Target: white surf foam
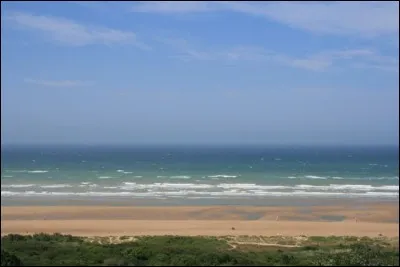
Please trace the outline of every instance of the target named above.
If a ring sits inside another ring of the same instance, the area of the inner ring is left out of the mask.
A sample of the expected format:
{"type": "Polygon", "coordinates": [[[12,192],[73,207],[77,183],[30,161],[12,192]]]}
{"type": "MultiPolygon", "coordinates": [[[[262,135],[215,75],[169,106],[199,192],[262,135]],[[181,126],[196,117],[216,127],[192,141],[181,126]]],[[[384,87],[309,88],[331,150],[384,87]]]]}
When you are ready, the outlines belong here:
{"type": "Polygon", "coordinates": [[[213,185],[205,184],[196,184],[190,183],[186,184],[176,183],[163,183],[143,184],[139,184],[132,182],[123,182],[124,186],[119,187],[124,190],[146,189],[154,189],[158,188],[167,189],[207,189],[213,188],[213,185]]]}
{"type": "Polygon", "coordinates": [[[353,192],[362,191],[399,191],[399,186],[375,186],[369,185],[347,184],[314,185],[304,184],[290,186],[288,185],[262,185],[246,183],[233,183],[229,184],[227,183],[215,184],[189,183],[161,183],[143,184],[132,182],[123,182],[120,188],[124,190],[134,190],[157,189],[171,190],[176,189],[188,190],[193,189],[219,190],[223,189],[258,190],[263,190],[269,192],[279,190],[300,190],[298,189],[306,190],[321,191],[322,193],[338,191],[348,192],[355,191],[353,192]]]}
{"type": "Polygon", "coordinates": [[[133,172],[126,171],[122,170],[118,170],[115,172],[126,174],[132,174],[133,172]]]}
{"type": "Polygon", "coordinates": [[[10,170],[7,172],[18,173],[25,173],[29,171],[27,170],[10,170]]]}
{"type": "Polygon", "coordinates": [[[13,196],[18,195],[21,193],[19,192],[5,191],[2,190],[1,192],[1,196],[13,196]]]}
{"type": "Polygon", "coordinates": [[[43,185],[39,187],[41,188],[65,188],[72,187],[71,185],[67,184],[55,184],[51,185],[43,185]]]}
{"type": "Polygon", "coordinates": [[[29,173],[46,173],[49,171],[45,170],[35,170],[31,171],[26,171],[29,173]]]}
{"type": "Polygon", "coordinates": [[[124,191],[120,192],[107,192],[99,191],[77,192],[69,192],[29,191],[22,192],[6,191],[1,191],[1,197],[14,196],[26,197],[33,196],[68,196],[97,197],[95,196],[104,197],[140,197],[180,197],[195,196],[199,198],[207,198],[211,197],[215,198],[234,197],[277,197],[282,196],[289,197],[293,196],[297,197],[302,196],[302,197],[319,196],[325,197],[326,196],[333,197],[337,196],[344,197],[398,197],[400,194],[393,192],[370,192],[356,193],[334,192],[321,192],[298,190],[291,192],[283,192],[277,191],[273,192],[263,191],[252,191],[250,192],[234,190],[227,190],[220,192],[201,192],[193,190],[180,190],[176,191],[169,191],[133,192],[128,192],[124,191]]]}
{"type": "Polygon", "coordinates": [[[312,175],[306,175],[305,178],[310,179],[321,179],[325,180],[329,178],[327,177],[312,175]]]}
{"type": "Polygon", "coordinates": [[[181,175],[183,176],[171,176],[168,178],[175,179],[190,179],[191,177],[192,176],[187,176],[181,175]]]}
{"type": "Polygon", "coordinates": [[[306,185],[297,185],[293,187],[295,188],[308,189],[314,189],[325,191],[334,190],[339,191],[337,190],[358,191],[399,191],[399,186],[379,186],[365,185],[345,184],[344,185],[338,184],[331,184],[326,186],[306,185]]]}
{"type": "Polygon", "coordinates": [[[101,176],[97,178],[100,179],[111,179],[115,177],[107,176],[101,176]]]}
{"type": "Polygon", "coordinates": [[[8,172],[17,173],[46,173],[49,171],[45,170],[11,170],[8,172]]]}
{"type": "Polygon", "coordinates": [[[227,189],[262,189],[266,190],[283,189],[289,189],[292,187],[288,186],[280,186],[266,185],[248,184],[240,184],[234,183],[236,184],[221,184],[217,185],[217,187],[227,189]]]}
{"type": "Polygon", "coordinates": [[[219,174],[220,175],[216,175],[206,176],[209,178],[235,178],[239,177],[237,175],[233,175],[219,174]]]}
{"type": "Polygon", "coordinates": [[[285,178],[290,179],[312,179],[331,180],[329,179],[338,180],[398,180],[398,177],[352,177],[330,176],[321,176],[311,175],[308,175],[304,176],[289,176],[285,178]]]}
{"type": "Polygon", "coordinates": [[[1,185],[1,188],[24,188],[33,187],[36,185],[34,184],[12,184],[10,185],[1,185]]]}

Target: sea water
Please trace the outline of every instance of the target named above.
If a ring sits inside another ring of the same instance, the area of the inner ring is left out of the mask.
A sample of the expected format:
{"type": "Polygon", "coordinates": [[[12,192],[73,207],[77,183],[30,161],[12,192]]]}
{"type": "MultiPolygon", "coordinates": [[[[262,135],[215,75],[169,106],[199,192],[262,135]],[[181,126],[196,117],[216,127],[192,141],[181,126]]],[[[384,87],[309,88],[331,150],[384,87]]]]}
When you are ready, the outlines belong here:
{"type": "Polygon", "coordinates": [[[223,199],[227,200],[279,198],[336,198],[399,199],[399,161],[398,147],[323,147],[287,146],[281,147],[259,146],[69,146],[2,146],[1,155],[1,200],[13,199],[28,200],[34,198],[50,201],[55,198],[72,199],[84,199],[99,198],[105,201],[109,198],[140,199],[174,199],[183,203],[187,200],[207,199],[211,202],[223,199]]]}

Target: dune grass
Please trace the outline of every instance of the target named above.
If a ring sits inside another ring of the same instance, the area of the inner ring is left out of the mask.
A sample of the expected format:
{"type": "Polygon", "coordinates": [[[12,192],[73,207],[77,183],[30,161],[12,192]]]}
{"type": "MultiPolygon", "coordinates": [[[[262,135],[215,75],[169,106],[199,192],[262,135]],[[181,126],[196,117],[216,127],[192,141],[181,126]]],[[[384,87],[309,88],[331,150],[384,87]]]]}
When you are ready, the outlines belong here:
{"type": "Polygon", "coordinates": [[[375,238],[340,237],[336,236],[324,237],[285,237],[279,236],[267,237],[261,236],[193,237],[174,236],[120,237],[79,237],[57,234],[52,235],[44,234],[34,235],[8,235],[1,238],[1,266],[36,266],[40,265],[45,266],[53,265],[62,266],[74,265],[83,266],[91,265],[100,266],[233,266],[278,265],[302,266],[306,265],[323,266],[398,266],[399,260],[398,238],[392,239],[383,237],[375,238]]]}

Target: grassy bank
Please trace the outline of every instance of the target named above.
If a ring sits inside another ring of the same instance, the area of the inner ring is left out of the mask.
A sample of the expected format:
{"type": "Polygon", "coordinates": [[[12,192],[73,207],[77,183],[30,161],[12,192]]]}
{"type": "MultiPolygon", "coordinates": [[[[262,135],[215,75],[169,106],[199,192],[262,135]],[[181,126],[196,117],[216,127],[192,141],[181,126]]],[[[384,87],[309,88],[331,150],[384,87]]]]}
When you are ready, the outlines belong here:
{"type": "Polygon", "coordinates": [[[344,266],[399,266],[399,255],[398,238],[392,239],[381,237],[377,238],[337,237],[281,237],[277,236],[273,237],[250,236],[220,238],[167,236],[161,237],[113,237],[89,238],[55,234],[55,235],[38,234],[33,236],[11,235],[3,236],[1,242],[1,266],[21,266],[55,265],[64,266],[70,265],[125,266],[222,266],[243,265],[247,266],[262,265],[287,265],[298,266],[302,265],[329,266],[335,265],[344,266]]]}

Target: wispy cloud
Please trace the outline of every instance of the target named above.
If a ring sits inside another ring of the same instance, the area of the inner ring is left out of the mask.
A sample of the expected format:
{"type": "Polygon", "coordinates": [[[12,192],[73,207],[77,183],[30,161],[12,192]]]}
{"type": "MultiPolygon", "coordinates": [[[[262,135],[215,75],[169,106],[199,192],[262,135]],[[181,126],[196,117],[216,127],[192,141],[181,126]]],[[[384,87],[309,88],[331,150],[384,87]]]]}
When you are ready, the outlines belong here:
{"type": "Polygon", "coordinates": [[[171,13],[189,13],[200,12],[211,11],[212,7],[209,2],[205,1],[178,1],[180,2],[172,1],[139,1],[133,6],[132,11],[136,12],[153,13],[162,13],[166,14],[171,13]]]}
{"type": "Polygon", "coordinates": [[[213,60],[215,59],[215,55],[211,52],[194,48],[186,39],[180,38],[171,38],[157,37],[159,38],[155,38],[155,40],[171,48],[175,51],[175,54],[170,57],[178,58],[185,61],[196,60],[213,60]]]}
{"type": "Polygon", "coordinates": [[[175,53],[172,57],[180,59],[185,61],[200,60],[209,60],[228,61],[232,62],[239,61],[257,61],[264,60],[269,57],[271,57],[271,53],[260,47],[256,46],[250,46],[242,45],[236,46],[226,49],[221,50],[200,48],[195,46],[187,40],[183,38],[175,38],[167,37],[169,38],[162,37],[164,38],[156,38],[155,40],[171,48],[175,53]]]}
{"type": "Polygon", "coordinates": [[[222,2],[225,7],[235,11],[254,15],[263,16],[267,18],[287,25],[291,27],[322,34],[345,35],[355,35],[365,37],[374,37],[387,34],[397,34],[399,30],[399,5],[397,1],[390,2],[388,1],[379,3],[375,2],[308,2],[304,3],[292,2],[272,2],[264,5],[241,2],[222,2]]]}
{"type": "Polygon", "coordinates": [[[218,53],[222,58],[223,59],[230,61],[262,61],[271,60],[276,56],[274,52],[270,51],[258,46],[240,45],[229,49],[227,49],[218,53]]]}
{"type": "Polygon", "coordinates": [[[399,29],[399,5],[398,1],[350,2],[301,2],[247,2],[241,1],[192,2],[155,1],[151,2],[138,2],[134,4],[133,11],[138,12],[160,13],[167,14],[174,14],[217,11],[231,11],[260,17],[290,26],[291,27],[319,34],[346,35],[371,38],[383,35],[398,35],[399,29]]]}
{"type": "Polygon", "coordinates": [[[235,62],[250,61],[267,62],[312,71],[324,71],[336,65],[360,68],[374,68],[387,71],[393,71],[398,72],[399,67],[399,63],[398,59],[391,57],[382,55],[371,49],[349,49],[326,51],[315,53],[301,57],[299,56],[291,56],[287,54],[278,53],[259,46],[237,46],[230,48],[217,51],[213,50],[199,49],[190,44],[187,40],[180,38],[160,38],[157,40],[170,47],[177,53],[173,57],[186,61],[201,60],[211,60],[223,62],[235,62]]]}
{"type": "Polygon", "coordinates": [[[91,7],[96,6],[102,3],[102,2],[106,2],[106,3],[110,1],[65,1],[72,4],[82,5],[81,6],[87,7],[91,7]]]}
{"type": "Polygon", "coordinates": [[[121,16],[121,14],[130,12],[128,7],[132,6],[130,2],[116,1],[65,1],[70,4],[87,9],[89,11],[94,11],[94,12],[106,14],[108,17],[121,16]]]}
{"type": "Polygon", "coordinates": [[[287,59],[286,63],[295,67],[317,71],[322,71],[337,64],[344,65],[351,67],[361,67],[361,66],[383,70],[390,71],[398,72],[399,66],[399,61],[392,57],[384,56],[375,51],[368,49],[347,49],[349,50],[328,51],[317,53],[308,57],[302,58],[287,59]]]}
{"type": "Polygon", "coordinates": [[[77,87],[88,86],[93,85],[93,82],[89,81],[69,80],[40,80],[28,78],[24,79],[24,82],[32,84],[40,85],[50,87],[77,87]]]}
{"type": "Polygon", "coordinates": [[[315,71],[322,71],[332,66],[336,63],[341,60],[349,60],[353,59],[372,55],[373,53],[372,51],[364,49],[360,49],[356,50],[351,50],[329,51],[325,51],[302,57],[296,57],[285,55],[277,55],[276,58],[277,61],[283,64],[297,68],[310,70],[315,71]]]}
{"type": "Polygon", "coordinates": [[[128,31],[124,31],[103,27],[81,24],[67,19],[49,16],[41,16],[20,12],[14,12],[6,16],[6,20],[14,23],[24,29],[40,32],[46,36],[59,43],[72,46],[83,46],[97,44],[103,44],[107,45],[116,44],[132,44],[143,49],[148,49],[148,46],[138,41],[135,33],[128,31]]]}

